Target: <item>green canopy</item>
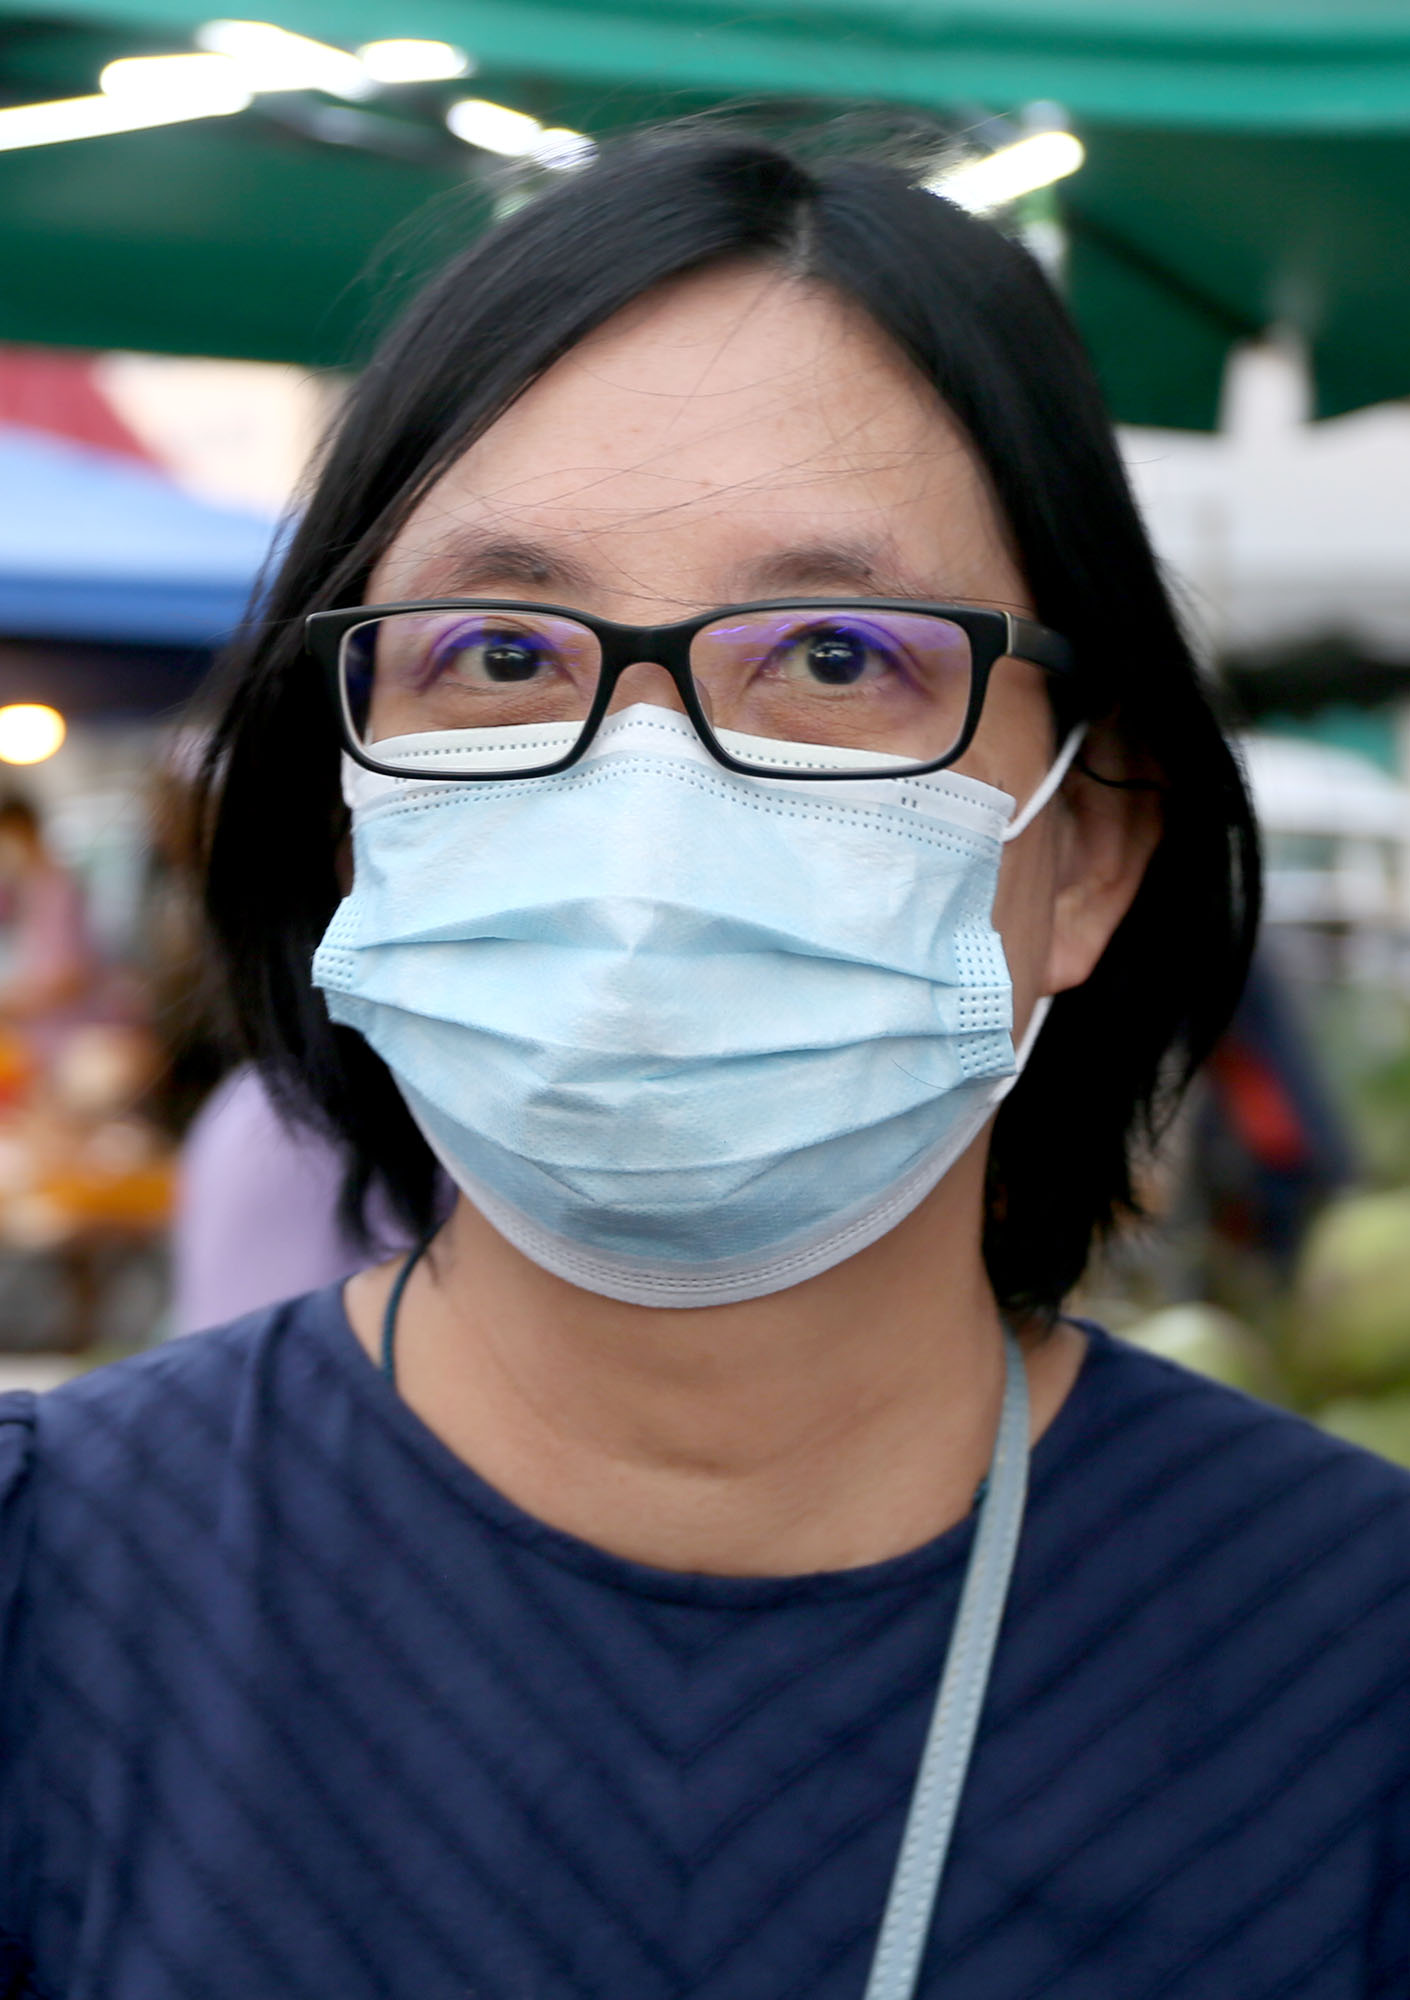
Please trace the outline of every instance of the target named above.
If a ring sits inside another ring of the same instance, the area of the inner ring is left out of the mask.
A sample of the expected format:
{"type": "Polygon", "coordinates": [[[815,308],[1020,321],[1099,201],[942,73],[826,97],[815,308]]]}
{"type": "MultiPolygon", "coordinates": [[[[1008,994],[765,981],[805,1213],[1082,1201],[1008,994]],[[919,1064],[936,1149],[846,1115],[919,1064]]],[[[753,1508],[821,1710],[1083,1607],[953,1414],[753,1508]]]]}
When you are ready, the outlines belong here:
{"type": "MultiPolygon", "coordinates": [[[[928,109],[964,127],[1039,99],[1062,103],[1088,149],[1087,165],[1057,195],[1070,242],[1069,293],[1118,414],[1132,422],[1204,427],[1213,422],[1227,346],[1278,324],[1300,332],[1311,353],[1322,415],[1410,392],[1410,0],[831,0],[530,0],[279,0],[279,25],[346,46],[389,34],[447,39],[471,51],[479,67],[473,85],[408,88],[364,108],[320,98],[264,99],[239,116],[0,155],[0,339],[341,363],[358,358],[370,331],[425,263],[489,212],[482,158],[443,135],[439,107],[464,89],[594,133],[742,98],[834,105],[862,98],[928,109]]],[[[12,103],[85,92],[113,56],[178,49],[216,8],[188,0],[81,0],[29,0],[18,10],[0,4],[0,78],[12,103]]]]}

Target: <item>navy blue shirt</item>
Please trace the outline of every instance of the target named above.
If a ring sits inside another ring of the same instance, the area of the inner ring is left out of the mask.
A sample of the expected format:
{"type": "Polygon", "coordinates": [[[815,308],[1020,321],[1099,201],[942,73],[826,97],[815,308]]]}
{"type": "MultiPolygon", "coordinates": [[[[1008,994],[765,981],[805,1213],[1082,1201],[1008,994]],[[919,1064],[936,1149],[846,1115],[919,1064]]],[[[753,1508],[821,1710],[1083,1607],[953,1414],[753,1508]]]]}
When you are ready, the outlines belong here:
{"type": "MultiPolygon", "coordinates": [[[[757,1581],[674,1575],[616,1559],[525,1516],[447,1452],[367,1361],[330,1290],[0,1408],[0,1991],[94,2000],[859,2000],[973,1531],[968,1521],[902,1558],[843,1573],[757,1581]]],[[[1038,1447],[1019,1564],[921,1990],[935,2000],[1342,2000],[1410,1995],[1410,1477],[1307,1426],[1095,1333],[1078,1384],[1038,1447]]]]}

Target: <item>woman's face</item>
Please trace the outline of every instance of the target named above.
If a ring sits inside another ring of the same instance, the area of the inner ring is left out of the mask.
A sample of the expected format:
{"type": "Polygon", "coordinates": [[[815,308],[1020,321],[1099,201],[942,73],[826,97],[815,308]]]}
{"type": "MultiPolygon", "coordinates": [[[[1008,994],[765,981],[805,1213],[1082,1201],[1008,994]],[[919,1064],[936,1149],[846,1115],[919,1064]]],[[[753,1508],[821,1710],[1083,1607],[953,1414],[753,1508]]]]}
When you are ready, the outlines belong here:
{"type": "MultiPolygon", "coordinates": [[[[375,570],[369,602],[455,594],[540,599],[630,624],[661,624],[728,603],[796,594],[955,600],[1033,613],[1027,589],[976,455],[928,383],[860,308],[767,266],[736,264],[685,277],[633,304],[566,355],[470,448],[434,486],[375,570]]],[[[1075,809],[1075,786],[1006,849],[995,913],[1014,980],[1020,1028],[1035,997],[1085,979],[1136,886],[1144,853],[1126,856],[1117,808],[1075,809]]],[[[1006,659],[993,672],[980,731],[958,768],[1025,800],[1055,755],[1051,707],[1040,670],[1006,659]]],[[[644,663],[627,670],[613,702],[680,705],[663,670],[644,663]]]]}

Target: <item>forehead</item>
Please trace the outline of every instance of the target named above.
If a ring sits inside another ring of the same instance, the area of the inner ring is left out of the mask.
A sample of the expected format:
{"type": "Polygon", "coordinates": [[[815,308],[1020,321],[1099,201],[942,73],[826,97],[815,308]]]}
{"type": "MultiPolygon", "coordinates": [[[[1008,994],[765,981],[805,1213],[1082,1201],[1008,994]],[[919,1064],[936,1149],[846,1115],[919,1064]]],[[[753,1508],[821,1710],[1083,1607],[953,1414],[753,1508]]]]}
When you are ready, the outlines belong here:
{"type": "Polygon", "coordinates": [[[930,385],[861,308],[774,268],[738,264],[698,273],[649,294],[599,328],[546,372],[442,476],[396,539],[373,579],[373,597],[439,594],[555,582],[629,596],[657,593],[661,602],[707,603],[740,594],[748,570],[799,568],[786,587],[841,585],[882,594],[951,595],[1022,604],[1024,593],[981,467],[961,428],[930,385]]]}

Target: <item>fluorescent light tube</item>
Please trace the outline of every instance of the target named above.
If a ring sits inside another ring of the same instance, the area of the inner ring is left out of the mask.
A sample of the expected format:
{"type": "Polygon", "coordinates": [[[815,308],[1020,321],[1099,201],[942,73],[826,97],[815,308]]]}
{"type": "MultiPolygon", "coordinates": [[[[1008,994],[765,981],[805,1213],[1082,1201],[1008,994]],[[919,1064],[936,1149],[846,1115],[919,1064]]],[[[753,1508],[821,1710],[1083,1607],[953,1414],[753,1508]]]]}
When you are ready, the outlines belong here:
{"type": "Polygon", "coordinates": [[[366,43],[356,51],[356,57],[368,75],[378,83],[395,84],[451,79],[472,74],[474,65],[464,51],[442,41],[401,38],[392,38],[366,43]]]}
{"type": "Polygon", "coordinates": [[[313,89],[355,101],[373,95],[377,86],[356,55],[265,22],[219,19],[205,23],[193,36],[199,48],[233,59],[243,71],[248,88],[254,93],[313,89]]]}
{"type": "Polygon", "coordinates": [[[976,214],[989,211],[1076,172],[1086,159],[1081,141],[1069,131],[1052,130],[1035,133],[986,156],[964,162],[925,182],[926,187],[976,214]]]}

